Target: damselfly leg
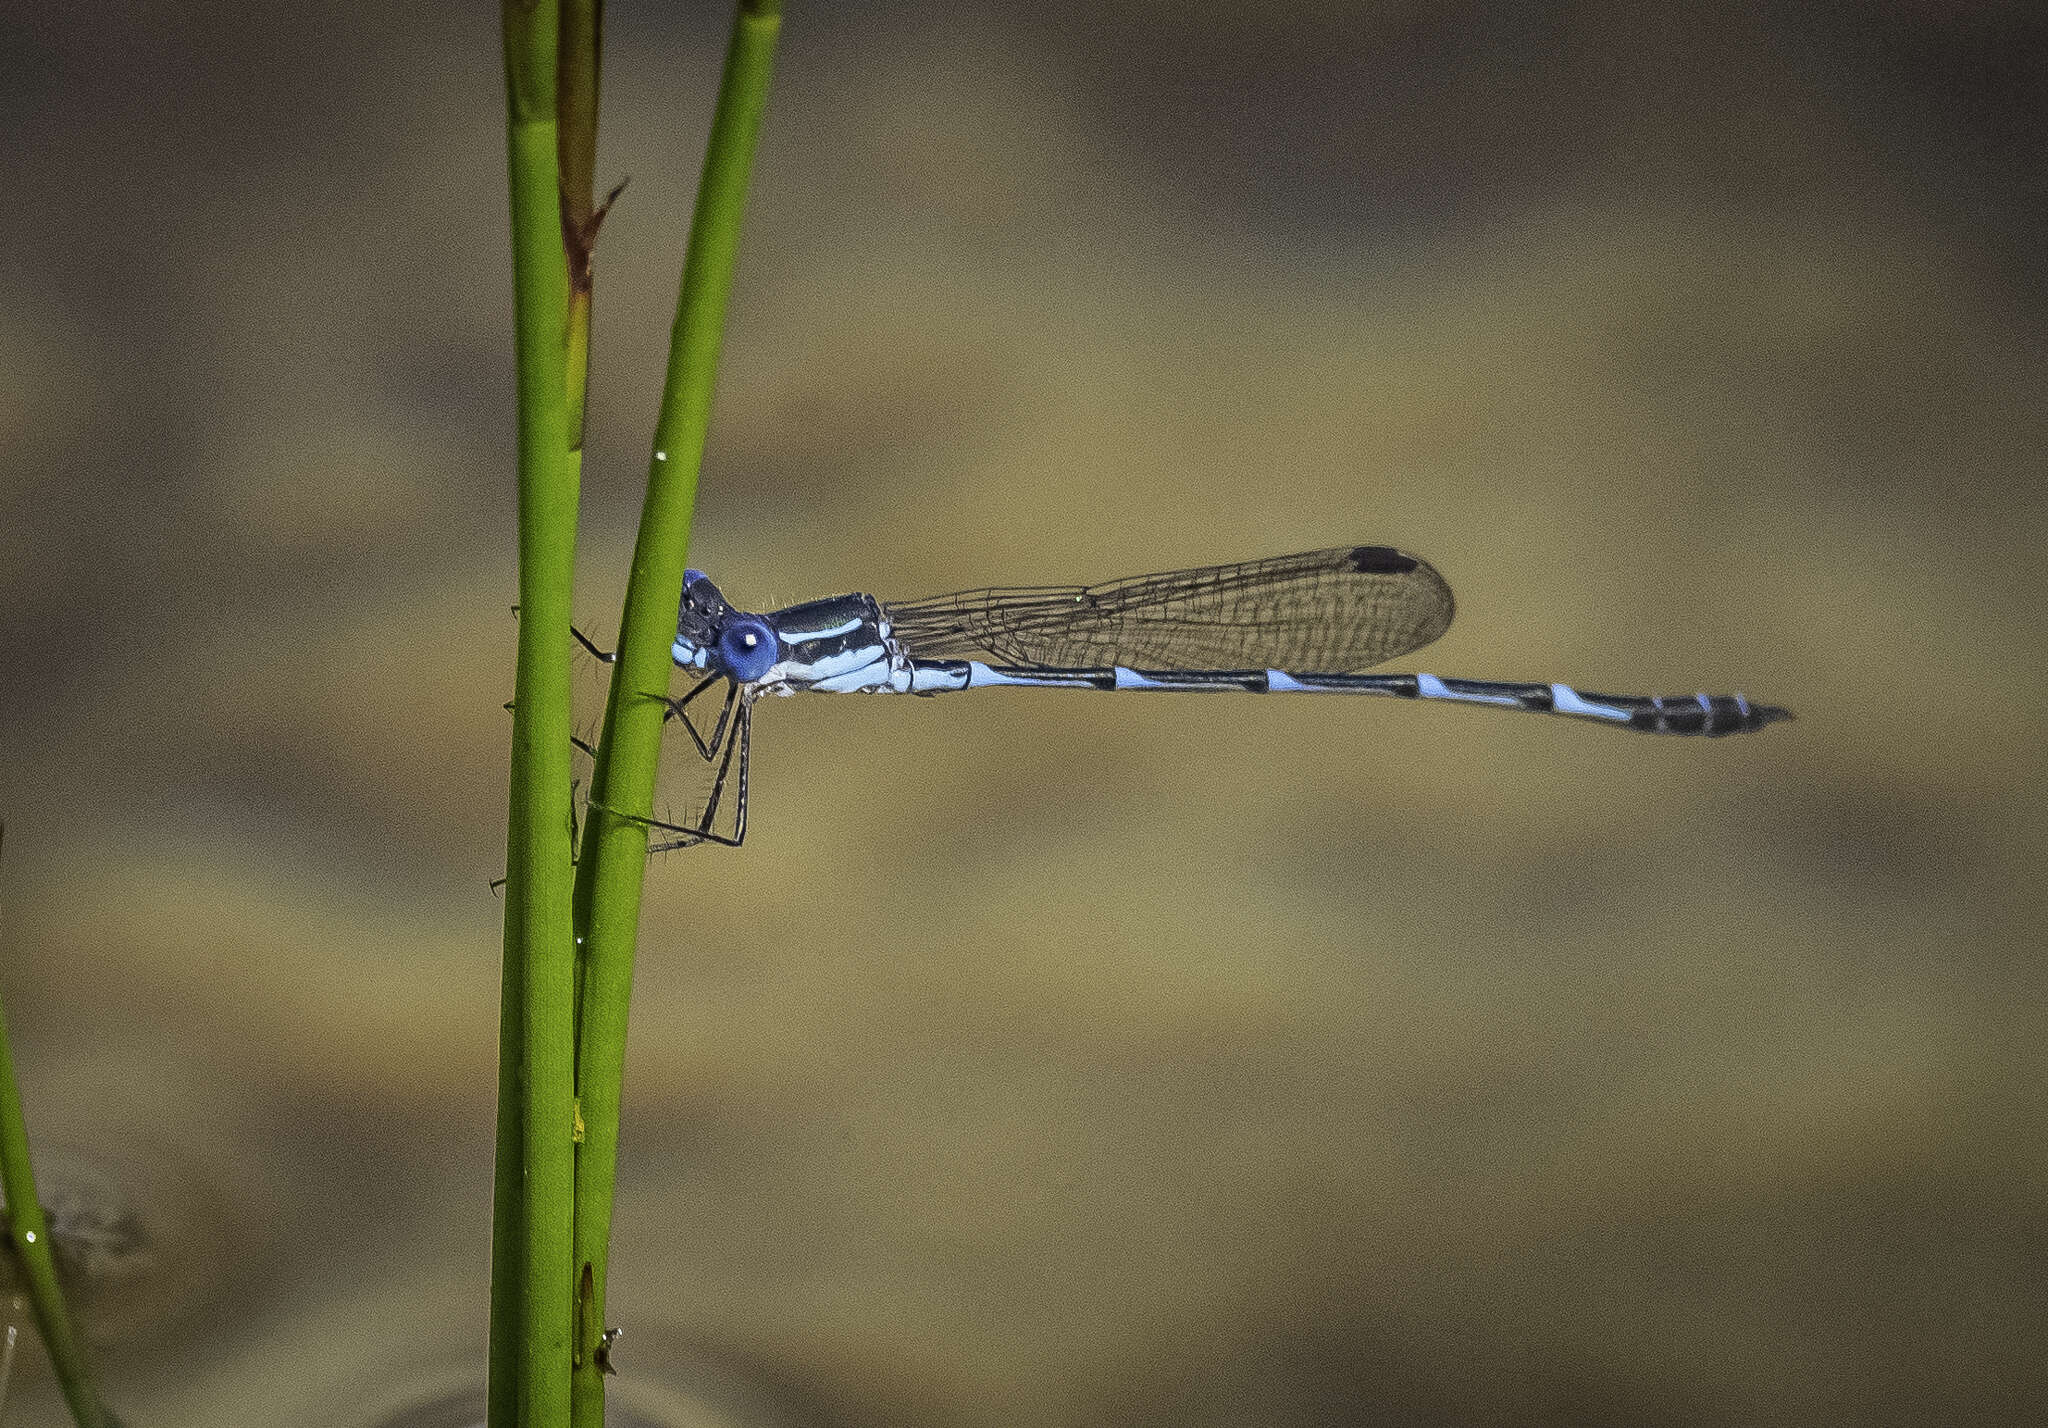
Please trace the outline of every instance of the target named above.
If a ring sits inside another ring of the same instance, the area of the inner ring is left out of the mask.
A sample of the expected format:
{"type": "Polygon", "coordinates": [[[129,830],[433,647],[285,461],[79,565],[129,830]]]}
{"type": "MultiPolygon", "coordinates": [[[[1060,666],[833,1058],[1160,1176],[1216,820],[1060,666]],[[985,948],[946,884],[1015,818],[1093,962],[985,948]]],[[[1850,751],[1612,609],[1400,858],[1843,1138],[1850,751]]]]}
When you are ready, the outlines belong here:
{"type": "Polygon", "coordinates": [[[699,758],[715,770],[710,790],[694,823],[681,823],[630,813],[604,803],[593,806],[649,829],[678,835],[666,841],[650,843],[648,853],[674,851],[708,841],[733,848],[742,845],[746,829],[752,700],[739,683],[720,673],[706,676],[681,698],[665,699],[664,724],[672,721],[684,727],[699,758]],[[714,685],[726,686],[718,714],[708,733],[700,730],[688,707],[714,685]],[[735,789],[730,833],[718,831],[719,813],[729,782],[735,789]]]}
{"type": "Polygon", "coordinates": [[[735,848],[743,844],[747,825],[748,789],[752,702],[734,685],[704,758],[709,762],[723,735],[723,746],[713,784],[695,827],[689,827],[652,819],[642,820],[648,827],[681,835],[667,842],[650,844],[649,854],[680,850],[707,841],[735,848]],[[719,806],[730,777],[735,785],[731,834],[716,832],[719,806]]]}
{"type": "MultiPolygon", "coordinates": [[[[719,671],[707,675],[679,699],[660,696],[667,707],[664,719],[679,721],[689,734],[701,757],[708,762],[714,758],[737,700],[739,686],[719,671]],[[716,723],[708,736],[701,733],[688,713],[688,706],[708,689],[722,682],[728,683],[729,688],[716,723]]],[[[572,624],[570,633],[586,652],[597,661],[609,665],[616,661],[616,652],[603,650],[572,624]]],[[[595,759],[596,749],[584,738],[572,736],[572,743],[586,755],[595,759]]]]}
{"type": "Polygon", "coordinates": [[[616,653],[601,649],[577,628],[572,623],[571,634],[584,650],[601,663],[610,664],[616,660],[616,653]]]}
{"type": "MultiPolygon", "coordinates": [[[[647,828],[679,836],[650,844],[649,853],[668,852],[708,841],[737,848],[743,842],[746,826],[747,762],[750,745],[750,701],[741,685],[720,671],[704,675],[681,697],[657,696],[664,705],[664,728],[671,722],[683,727],[700,761],[715,768],[712,786],[694,823],[685,824],[626,812],[604,802],[591,805],[647,828]],[[701,705],[712,688],[723,685],[723,693],[708,731],[702,727],[691,706],[701,705]],[[717,831],[718,816],[729,780],[735,783],[731,832],[717,831]]],[[[572,624],[571,635],[591,658],[607,666],[616,663],[616,652],[604,649],[572,624]]],[[[597,750],[587,738],[572,737],[577,751],[594,761],[597,750]]]]}
{"type": "Polygon", "coordinates": [[[667,700],[668,709],[665,718],[680,722],[689,734],[699,754],[707,763],[712,761],[724,738],[731,717],[740,698],[740,686],[721,673],[712,673],[700,680],[689,692],[678,699],[667,700]],[[727,691],[711,733],[707,736],[701,734],[688,713],[688,706],[709,688],[722,682],[727,685],[727,691]]]}

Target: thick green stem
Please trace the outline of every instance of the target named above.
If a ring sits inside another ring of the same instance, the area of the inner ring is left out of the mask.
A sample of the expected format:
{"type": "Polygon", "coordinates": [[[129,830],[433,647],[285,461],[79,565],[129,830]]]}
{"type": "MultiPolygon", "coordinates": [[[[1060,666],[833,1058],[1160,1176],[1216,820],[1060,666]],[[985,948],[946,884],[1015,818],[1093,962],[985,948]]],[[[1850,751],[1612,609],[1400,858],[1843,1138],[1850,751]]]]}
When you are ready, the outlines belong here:
{"type": "Polygon", "coordinates": [[[23,1275],[35,1320],[71,1414],[78,1428],[113,1428],[117,1421],[102,1403],[89,1369],[82,1341],[69,1316],[58,1282],[46,1218],[35,1186],[25,1122],[4,1015],[0,1013],[0,1187],[4,1187],[8,1229],[23,1275]]]}
{"type": "Polygon", "coordinates": [[[749,179],[780,29],[781,0],[741,0],[732,29],[695,210],[619,644],[577,873],[576,897],[584,960],[579,1035],[578,1096],[585,1130],[576,1161],[575,1257],[579,1284],[574,1422],[577,1428],[601,1428],[603,1420],[602,1335],[628,1006],[647,844],[647,828],[631,816],[651,813],[674,625],[749,179]]]}
{"type": "Polygon", "coordinates": [[[562,233],[556,110],[557,11],[553,0],[504,0],[518,413],[519,620],[509,807],[497,1172],[495,1182],[489,1417],[490,1428],[560,1428],[569,1421],[574,1107],[574,949],[570,831],[570,627],[579,464],[571,447],[565,357],[569,283],[562,233]]]}

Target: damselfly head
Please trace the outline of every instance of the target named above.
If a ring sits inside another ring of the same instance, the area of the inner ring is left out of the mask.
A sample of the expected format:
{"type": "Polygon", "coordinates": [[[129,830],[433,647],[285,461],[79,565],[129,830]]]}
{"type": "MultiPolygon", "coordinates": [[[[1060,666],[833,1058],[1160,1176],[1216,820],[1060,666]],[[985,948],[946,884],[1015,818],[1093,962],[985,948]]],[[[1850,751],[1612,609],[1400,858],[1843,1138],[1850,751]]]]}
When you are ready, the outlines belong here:
{"type": "Polygon", "coordinates": [[[679,608],[677,632],[672,651],[674,662],[684,667],[704,668],[709,664],[725,622],[736,612],[718,589],[701,571],[691,569],[686,572],[679,608]]]}
{"type": "Polygon", "coordinates": [[[676,663],[682,666],[720,671],[740,683],[751,683],[761,678],[782,658],[783,650],[774,625],[764,617],[735,609],[708,578],[695,569],[687,571],[679,610],[677,634],[671,652],[676,663]]]}

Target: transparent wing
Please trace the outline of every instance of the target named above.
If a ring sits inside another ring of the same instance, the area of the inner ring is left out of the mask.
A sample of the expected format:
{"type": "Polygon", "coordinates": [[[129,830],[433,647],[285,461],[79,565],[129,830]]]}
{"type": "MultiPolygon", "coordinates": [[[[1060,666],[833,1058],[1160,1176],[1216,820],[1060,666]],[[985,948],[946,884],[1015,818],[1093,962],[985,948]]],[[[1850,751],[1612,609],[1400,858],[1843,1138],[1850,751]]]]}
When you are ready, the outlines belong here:
{"type": "Polygon", "coordinates": [[[1307,673],[1357,672],[1431,643],[1449,626],[1455,609],[1450,587],[1427,562],[1389,547],[1356,546],[1132,578],[1091,586],[982,589],[882,606],[897,638],[913,658],[981,658],[1006,665],[1058,668],[1124,667],[1156,670],[1275,669],[1307,673]]]}

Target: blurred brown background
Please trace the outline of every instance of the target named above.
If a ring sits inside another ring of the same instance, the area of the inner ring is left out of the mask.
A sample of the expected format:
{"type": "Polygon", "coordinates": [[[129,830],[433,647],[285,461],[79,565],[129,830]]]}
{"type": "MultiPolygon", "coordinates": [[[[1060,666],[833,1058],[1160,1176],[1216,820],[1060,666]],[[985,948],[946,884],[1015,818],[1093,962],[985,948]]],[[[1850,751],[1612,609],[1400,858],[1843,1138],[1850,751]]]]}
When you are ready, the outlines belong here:
{"type": "MultiPolygon", "coordinates": [[[[948,701],[792,699],[760,710],[749,846],[671,856],[652,868],[634,1025],[613,1302],[628,1392],[670,1394],[670,1422],[961,1425],[2025,1422],[2045,1417],[2042,866],[2045,28],[2025,5],[795,4],[763,144],[692,558],[756,607],[856,587],[895,599],[980,583],[1078,581],[1360,540],[1426,553],[1458,589],[1460,620],[1421,668],[1656,692],[1739,689],[1796,707],[1799,723],[1712,745],[1380,701],[1106,699],[1003,691],[948,701]]],[[[497,24],[489,6],[176,7],[15,7],[0,58],[9,239],[0,260],[0,969],[38,1143],[123,1167],[179,1296],[104,1332],[114,1398],[137,1425],[361,1424],[481,1371],[484,1316],[513,538],[508,272],[497,24]]],[[[613,628],[726,6],[613,7],[599,184],[633,177],[603,236],[580,610],[613,628]]],[[[15,1414],[58,1421],[39,1365],[15,1414]]]]}

